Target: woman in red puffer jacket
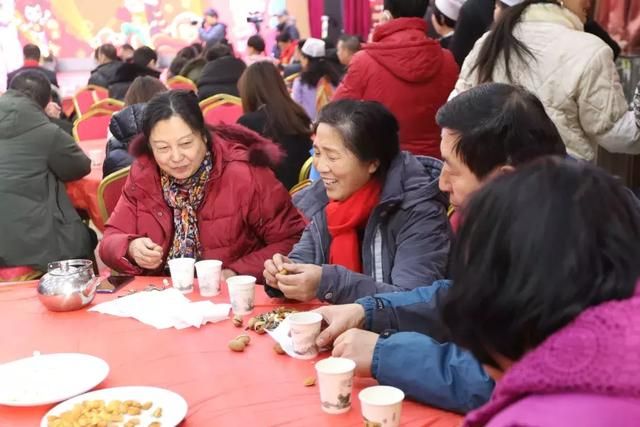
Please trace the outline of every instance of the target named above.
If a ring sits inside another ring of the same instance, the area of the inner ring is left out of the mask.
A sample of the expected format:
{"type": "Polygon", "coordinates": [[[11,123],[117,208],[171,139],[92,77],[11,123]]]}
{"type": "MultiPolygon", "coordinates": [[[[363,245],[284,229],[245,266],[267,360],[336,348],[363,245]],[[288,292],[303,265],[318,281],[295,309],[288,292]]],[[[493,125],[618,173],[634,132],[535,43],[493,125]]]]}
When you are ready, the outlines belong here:
{"type": "Polygon", "coordinates": [[[344,98],[372,100],[382,103],[394,114],[400,125],[400,143],[402,149],[417,155],[425,155],[440,158],[440,130],[435,121],[436,112],[447,100],[455,85],[459,71],[458,66],[449,50],[442,49],[438,41],[431,39],[426,35],[427,25],[424,17],[429,0],[384,0],[384,15],[388,21],[375,29],[372,43],[366,44],[363,50],[355,55],[344,79],[334,95],[334,100],[344,98]]]}
{"type": "Polygon", "coordinates": [[[278,163],[283,155],[276,145],[255,133],[238,126],[220,126],[211,134],[206,128],[195,93],[183,91],[171,91],[157,96],[149,102],[144,114],[142,135],[132,143],[131,151],[136,157],[119,201],[107,224],[100,250],[101,259],[111,268],[126,274],[164,274],[167,259],[182,257],[201,259],[217,259],[223,261],[223,274],[225,278],[239,273],[260,277],[264,260],[276,253],[289,251],[300,237],[305,224],[292,203],[288,193],[269,167],[278,163]]]}

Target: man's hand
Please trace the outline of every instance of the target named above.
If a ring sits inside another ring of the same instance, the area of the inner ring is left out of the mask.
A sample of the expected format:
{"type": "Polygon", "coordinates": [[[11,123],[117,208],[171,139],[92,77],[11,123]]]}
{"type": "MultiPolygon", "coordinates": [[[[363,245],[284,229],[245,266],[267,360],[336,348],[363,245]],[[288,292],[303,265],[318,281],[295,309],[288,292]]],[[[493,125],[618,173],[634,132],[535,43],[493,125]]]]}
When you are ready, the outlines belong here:
{"type": "Polygon", "coordinates": [[[329,326],[321,332],[316,341],[318,347],[325,347],[332,344],[336,338],[348,330],[354,328],[364,328],[365,312],[363,307],[359,304],[346,304],[344,305],[335,305],[322,307],[312,311],[322,314],[324,321],[329,326]]]}
{"type": "Polygon", "coordinates": [[[277,286],[287,298],[305,302],[310,301],[316,298],[316,291],[319,286],[322,273],[322,267],[312,264],[299,264],[285,263],[282,267],[286,270],[286,274],[276,274],[275,278],[277,282],[277,286]]]}
{"type": "Polygon", "coordinates": [[[335,341],[332,356],[347,358],[353,360],[356,364],[355,375],[365,377],[372,377],[371,367],[373,355],[376,344],[379,338],[378,334],[371,332],[358,329],[351,329],[340,335],[335,341]]]}

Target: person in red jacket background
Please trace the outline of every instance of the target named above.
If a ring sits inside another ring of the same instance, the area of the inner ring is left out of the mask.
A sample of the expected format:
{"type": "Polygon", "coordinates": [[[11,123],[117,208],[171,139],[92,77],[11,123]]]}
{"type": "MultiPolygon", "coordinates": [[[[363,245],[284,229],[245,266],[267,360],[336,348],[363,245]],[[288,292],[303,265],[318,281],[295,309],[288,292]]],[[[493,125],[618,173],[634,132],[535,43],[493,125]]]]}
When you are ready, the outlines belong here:
{"type": "Polygon", "coordinates": [[[447,100],[454,87],[459,71],[457,64],[449,51],[441,48],[440,44],[426,35],[427,25],[424,18],[429,0],[384,0],[384,14],[387,21],[375,29],[372,42],[365,45],[364,49],[354,56],[344,80],[337,90],[333,99],[351,98],[377,101],[385,105],[398,119],[400,126],[400,140],[401,148],[417,155],[427,155],[440,159],[440,130],[435,121],[436,112],[447,100]]]}
{"type": "Polygon", "coordinates": [[[207,130],[195,93],[184,91],[172,91],[157,95],[148,104],[144,114],[141,135],[132,142],[131,152],[136,157],[121,196],[107,224],[100,248],[100,257],[110,267],[125,274],[164,274],[167,259],[183,257],[202,259],[217,259],[223,261],[223,274],[225,278],[238,274],[248,274],[260,278],[264,259],[272,257],[276,253],[288,252],[299,239],[306,224],[292,203],[288,193],[269,167],[279,162],[284,155],[277,145],[240,126],[217,126],[212,133],[207,130]]]}

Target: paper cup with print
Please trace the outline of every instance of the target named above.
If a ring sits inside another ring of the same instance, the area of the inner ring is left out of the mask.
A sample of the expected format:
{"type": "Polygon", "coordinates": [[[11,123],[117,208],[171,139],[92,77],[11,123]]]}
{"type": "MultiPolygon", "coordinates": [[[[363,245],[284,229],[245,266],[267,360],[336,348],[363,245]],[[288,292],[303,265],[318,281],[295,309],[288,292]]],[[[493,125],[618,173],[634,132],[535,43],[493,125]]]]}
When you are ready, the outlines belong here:
{"type": "Polygon", "coordinates": [[[318,313],[310,312],[291,313],[287,318],[290,328],[290,333],[293,344],[293,348],[297,358],[302,359],[314,359],[318,354],[318,350],[315,341],[320,333],[323,317],[318,313]]]}
{"type": "Polygon", "coordinates": [[[351,397],[354,373],[356,365],[354,361],[344,358],[330,357],[320,361],[315,364],[318,380],[322,410],[327,413],[332,414],[341,414],[351,410],[351,397]]]}
{"type": "Polygon", "coordinates": [[[363,389],[359,394],[364,424],[367,427],[375,427],[379,426],[390,427],[396,427],[400,425],[402,402],[405,396],[403,392],[397,388],[389,386],[374,386],[363,389]]]}
{"type": "Polygon", "coordinates": [[[168,261],[173,287],[184,293],[189,293],[193,291],[194,275],[194,270],[195,258],[176,258],[168,261]]]}
{"type": "Polygon", "coordinates": [[[237,315],[243,315],[251,313],[254,307],[256,277],[251,276],[233,276],[226,279],[233,313],[237,315]]]}
{"type": "Polygon", "coordinates": [[[196,273],[197,273],[199,290],[201,296],[206,297],[217,296],[220,292],[220,281],[222,265],[222,261],[216,260],[203,260],[195,263],[196,273]]]}

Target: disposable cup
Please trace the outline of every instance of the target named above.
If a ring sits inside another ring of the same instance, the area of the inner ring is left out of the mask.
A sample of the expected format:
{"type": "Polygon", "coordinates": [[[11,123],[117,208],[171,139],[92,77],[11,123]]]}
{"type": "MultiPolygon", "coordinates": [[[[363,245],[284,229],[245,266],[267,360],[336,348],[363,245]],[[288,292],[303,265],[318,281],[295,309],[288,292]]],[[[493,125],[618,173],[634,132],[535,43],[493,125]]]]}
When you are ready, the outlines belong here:
{"type": "Polygon", "coordinates": [[[376,425],[383,425],[386,427],[398,427],[400,423],[402,404],[405,395],[400,389],[389,386],[379,386],[366,387],[359,394],[359,399],[361,403],[361,407],[364,424],[365,426],[376,425]]]}
{"type": "Polygon", "coordinates": [[[318,349],[315,342],[321,330],[321,323],[323,318],[319,313],[313,312],[299,312],[290,314],[287,318],[290,328],[291,336],[293,344],[293,348],[297,358],[304,359],[314,359],[318,354],[318,349]]]}
{"type": "Polygon", "coordinates": [[[217,295],[220,293],[220,281],[222,265],[222,262],[218,260],[203,260],[195,263],[195,267],[198,279],[198,285],[201,297],[209,297],[217,295]]]}
{"type": "Polygon", "coordinates": [[[320,361],[315,364],[318,380],[321,404],[321,407],[324,412],[331,414],[339,414],[347,412],[351,409],[351,397],[354,371],[356,366],[355,362],[349,359],[343,358],[330,357],[320,361]]]}
{"type": "Polygon", "coordinates": [[[194,269],[195,259],[191,258],[176,258],[168,261],[173,287],[184,293],[189,293],[193,291],[194,273],[194,269]]]}
{"type": "Polygon", "coordinates": [[[251,313],[254,307],[255,291],[255,286],[256,278],[252,276],[231,276],[226,281],[228,288],[233,313],[237,315],[243,315],[251,313]]]}

